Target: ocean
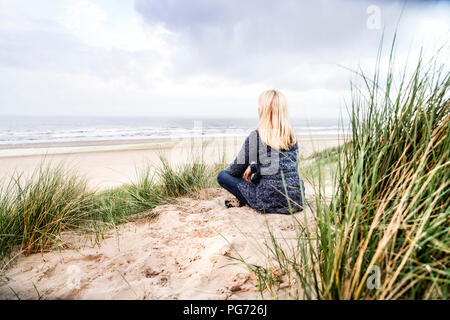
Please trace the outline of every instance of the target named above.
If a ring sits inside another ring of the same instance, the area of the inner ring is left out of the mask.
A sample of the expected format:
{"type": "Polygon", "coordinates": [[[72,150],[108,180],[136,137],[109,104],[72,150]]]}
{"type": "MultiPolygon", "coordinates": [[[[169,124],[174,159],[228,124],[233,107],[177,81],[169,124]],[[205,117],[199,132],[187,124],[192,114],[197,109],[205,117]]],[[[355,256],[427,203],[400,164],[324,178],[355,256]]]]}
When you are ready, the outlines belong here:
{"type": "MultiPolygon", "coordinates": [[[[210,137],[245,135],[257,127],[257,118],[206,118],[202,119],[188,118],[124,117],[55,117],[0,116],[0,145],[8,145],[44,143],[121,140],[142,140],[166,138],[177,138],[203,136],[210,137]]],[[[297,135],[334,135],[342,132],[340,123],[338,119],[320,118],[312,119],[290,119],[297,135]]]]}

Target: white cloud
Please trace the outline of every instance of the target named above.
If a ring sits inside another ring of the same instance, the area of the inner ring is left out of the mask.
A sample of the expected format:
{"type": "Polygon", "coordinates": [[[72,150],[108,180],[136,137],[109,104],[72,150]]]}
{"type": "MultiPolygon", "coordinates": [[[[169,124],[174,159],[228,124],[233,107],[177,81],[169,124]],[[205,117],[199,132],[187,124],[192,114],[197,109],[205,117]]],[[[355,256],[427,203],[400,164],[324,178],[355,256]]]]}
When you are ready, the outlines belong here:
{"type": "MultiPolygon", "coordinates": [[[[293,117],[336,116],[348,91],[351,74],[339,65],[356,68],[360,65],[368,71],[373,64],[382,30],[371,30],[366,27],[366,6],[375,3],[380,6],[383,25],[388,35],[392,33],[401,10],[401,3],[380,1],[339,1],[325,0],[308,3],[290,0],[282,2],[257,0],[241,2],[194,0],[190,1],[126,0],[112,2],[105,0],[38,0],[39,5],[30,6],[28,0],[0,0],[0,114],[157,115],[236,116],[255,116],[257,95],[266,88],[276,87],[286,92],[293,117]]],[[[400,60],[405,60],[409,51],[413,55],[418,52],[417,43],[430,43],[448,40],[450,13],[449,4],[438,2],[429,3],[409,2],[402,18],[399,32],[398,55],[400,60]]]]}
{"type": "Polygon", "coordinates": [[[88,0],[69,0],[64,14],[55,19],[81,40],[88,45],[109,49],[116,49],[133,52],[151,50],[167,55],[171,54],[171,50],[164,38],[170,36],[170,32],[159,25],[152,27],[146,26],[141,17],[135,12],[132,1],[128,1],[129,6],[119,12],[108,12],[106,8],[102,8],[100,5],[88,0]]]}
{"type": "Polygon", "coordinates": [[[108,15],[106,11],[88,0],[79,0],[75,1],[73,0],[68,2],[65,14],[60,17],[57,17],[56,20],[66,27],[70,31],[88,44],[93,45],[99,45],[101,46],[108,42],[109,34],[107,38],[104,38],[104,25],[108,15]]]}

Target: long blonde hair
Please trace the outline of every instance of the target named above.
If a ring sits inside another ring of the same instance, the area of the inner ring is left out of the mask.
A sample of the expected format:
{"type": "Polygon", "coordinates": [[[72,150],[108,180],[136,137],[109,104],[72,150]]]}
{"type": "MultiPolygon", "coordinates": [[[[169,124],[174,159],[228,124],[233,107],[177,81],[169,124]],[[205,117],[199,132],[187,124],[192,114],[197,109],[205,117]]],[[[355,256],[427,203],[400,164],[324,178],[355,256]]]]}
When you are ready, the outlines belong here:
{"type": "Polygon", "coordinates": [[[269,146],[278,150],[287,150],[296,143],[296,137],[293,129],[289,121],[288,116],[286,100],[285,96],[280,92],[276,90],[266,90],[259,97],[259,116],[260,118],[258,126],[258,132],[262,141],[269,146]]]}

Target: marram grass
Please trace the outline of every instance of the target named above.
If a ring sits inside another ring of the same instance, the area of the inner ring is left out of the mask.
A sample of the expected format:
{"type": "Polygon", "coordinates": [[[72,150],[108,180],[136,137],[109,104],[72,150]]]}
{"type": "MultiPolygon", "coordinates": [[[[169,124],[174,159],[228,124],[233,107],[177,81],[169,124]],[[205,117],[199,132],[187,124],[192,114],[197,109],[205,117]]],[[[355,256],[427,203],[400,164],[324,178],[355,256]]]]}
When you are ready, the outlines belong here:
{"type": "Polygon", "coordinates": [[[70,171],[64,169],[62,165],[52,166],[41,165],[30,177],[19,173],[13,175],[0,193],[0,246],[2,255],[11,252],[15,246],[20,246],[25,254],[35,252],[48,247],[62,231],[76,228],[88,217],[93,204],[93,194],[87,190],[86,183],[83,179],[79,178],[70,171]]]}
{"type": "MultiPolygon", "coordinates": [[[[447,299],[450,281],[450,233],[450,197],[449,193],[450,153],[450,102],[448,94],[450,75],[446,69],[434,60],[425,65],[419,57],[415,70],[408,80],[405,74],[396,84],[392,68],[388,70],[386,79],[382,84],[379,73],[375,74],[372,81],[363,76],[366,86],[364,95],[359,91],[354,92],[351,108],[352,132],[349,149],[343,148],[339,156],[336,179],[336,192],[330,205],[321,203],[317,212],[319,241],[319,251],[317,259],[320,284],[317,294],[323,299],[447,299]]],[[[391,67],[394,59],[391,51],[391,67]]]]}
{"type": "Polygon", "coordinates": [[[0,194],[0,261],[6,262],[13,252],[18,252],[26,255],[55,248],[63,231],[80,230],[101,236],[105,230],[120,223],[125,222],[142,213],[149,217],[153,217],[151,210],[158,205],[176,201],[176,197],[189,194],[204,188],[216,186],[215,177],[222,166],[206,164],[202,162],[192,161],[179,167],[172,167],[165,158],[161,156],[161,163],[156,169],[156,174],[152,174],[152,168],[148,166],[137,170],[137,181],[112,189],[97,192],[89,191],[85,180],[62,164],[43,163],[29,176],[22,173],[15,173],[5,182],[0,194]]]}

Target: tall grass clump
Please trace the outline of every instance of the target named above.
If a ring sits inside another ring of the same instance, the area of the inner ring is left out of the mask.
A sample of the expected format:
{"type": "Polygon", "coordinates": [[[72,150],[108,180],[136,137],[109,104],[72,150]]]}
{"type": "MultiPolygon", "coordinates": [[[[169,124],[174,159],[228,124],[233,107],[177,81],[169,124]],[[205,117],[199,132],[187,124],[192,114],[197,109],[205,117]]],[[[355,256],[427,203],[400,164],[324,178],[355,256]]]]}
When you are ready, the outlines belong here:
{"type": "Polygon", "coordinates": [[[14,174],[1,190],[0,207],[0,252],[1,258],[19,246],[25,254],[47,249],[52,246],[56,238],[62,231],[76,228],[86,219],[92,209],[93,201],[92,193],[87,190],[85,180],[79,177],[70,170],[65,170],[62,165],[54,166],[42,165],[29,176],[22,174],[14,174]]]}
{"type": "Polygon", "coordinates": [[[170,200],[162,191],[160,186],[156,183],[150,167],[145,167],[136,170],[137,176],[136,180],[128,184],[115,188],[97,192],[94,197],[95,210],[93,212],[93,217],[95,221],[100,221],[109,224],[115,225],[127,221],[132,216],[138,213],[148,211],[159,205],[169,202],[170,200]]]}
{"type": "Polygon", "coordinates": [[[450,280],[450,236],[450,198],[449,194],[450,144],[450,102],[448,94],[450,75],[445,66],[439,64],[437,55],[426,65],[420,56],[413,72],[408,78],[405,70],[397,83],[393,68],[395,62],[394,49],[391,49],[387,74],[383,81],[378,68],[372,80],[362,74],[365,90],[353,90],[351,110],[352,131],[349,148],[342,148],[339,157],[336,179],[336,192],[329,204],[323,201],[318,206],[318,272],[320,276],[319,297],[326,299],[447,299],[450,280]]]}
{"type": "Polygon", "coordinates": [[[450,236],[450,198],[449,194],[450,144],[450,102],[448,94],[450,75],[445,66],[439,64],[437,55],[426,65],[420,56],[413,73],[407,78],[406,70],[396,84],[393,65],[395,61],[393,48],[391,51],[388,71],[383,83],[378,70],[371,81],[362,74],[366,91],[354,90],[351,108],[352,132],[349,148],[342,148],[337,174],[337,191],[330,204],[319,206],[318,217],[320,255],[319,262],[321,281],[320,296],[327,299],[412,299],[447,298],[450,281],[450,236]]]}
{"type": "MultiPolygon", "coordinates": [[[[412,72],[406,68],[398,74],[394,71],[395,59],[395,39],[386,66],[380,66],[382,49],[378,54],[376,70],[372,78],[361,73],[362,86],[352,85],[352,97],[349,113],[351,124],[350,136],[344,139],[345,147],[333,150],[337,155],[332,194],[328,196],[324,190],[325,182],[319,185],[315,197],[315,226],[304,227],[306,222],[298,221],[298,238],[295,246],[286,249],[281,240],[271,237],[267,243],[273,262],[284,275],[284,281],[290,294],[300,298],[337,299],[448,299],[450,283],[450,102],[448,93],[450,75],[445,65],[439,63],[439,52],[426,64],[420,55],[412,72]],[[381,72],[382,67],[388,70],[381,72]]],[[[270,270],[261,266],[248,266],[253,270],[270,270]]],[[[266,287],[268,282],[266,275],[260,283],[266,287]]],[[[279,290],[283,284],[277,284],[279,290]]]]}
{"type": "Polygon", "coordinates": [[[169,164],[166,158],[162,157],[160,158],[161,164],[157,172],[160,182],[161,188],[163,193],[170,197],[177,197],[203,189],[214,186],[217,174],[217,169],[215,165],[209,165],[202,161],[195,161],[193,160],[177,166],[169,164]]]}
{"type": "Polygon", "coordinates": [[[383,84],[378,71],[370,81],[364,74],[365,94],[354,89],[351,109],[352,131],[350,148],[341,153],[337,176],[337,191],[331,203],[320,206],[318,211],[319,241],[319,262],[321,281],[320,296],[329,299],[351,299],[366,298],[389,299],[407,298],[412,299],[447,298],[449,285],[449,246],[450,214],[449,179],[450,125],[449,121],[450,101],[448,96],[449,72],[434,60],[425,65],[420,57],[414,71],[408,80],[404,74],[398,83],[398,89],[394,90],[394,58],[391,50],[390,66],[383,84]]]}

